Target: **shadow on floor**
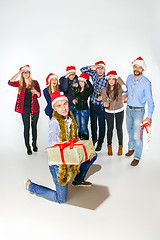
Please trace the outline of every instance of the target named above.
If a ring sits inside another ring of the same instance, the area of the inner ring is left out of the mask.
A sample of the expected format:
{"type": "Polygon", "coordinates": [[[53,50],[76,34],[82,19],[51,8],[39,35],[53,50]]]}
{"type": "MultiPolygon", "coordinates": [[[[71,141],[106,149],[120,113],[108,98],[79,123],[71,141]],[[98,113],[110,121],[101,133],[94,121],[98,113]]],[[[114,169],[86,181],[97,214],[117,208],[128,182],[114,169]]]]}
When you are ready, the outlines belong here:
{"type": "MultiPolygon", "coordinates": [[[[72,181],[71,181],[68,187],[68,199],[66,203],[67,204],[75,206],[92,210],[94,210],[99,206],[110,196],[108,187],[94,184],[90,187],[76,187],[71,185],[72,181]]],[[[89,170],[89,171],[87,174],[86,179],[90,176],[97,172],[101,169],[101,166],[99,165],[94,164],[89,170]]]]}

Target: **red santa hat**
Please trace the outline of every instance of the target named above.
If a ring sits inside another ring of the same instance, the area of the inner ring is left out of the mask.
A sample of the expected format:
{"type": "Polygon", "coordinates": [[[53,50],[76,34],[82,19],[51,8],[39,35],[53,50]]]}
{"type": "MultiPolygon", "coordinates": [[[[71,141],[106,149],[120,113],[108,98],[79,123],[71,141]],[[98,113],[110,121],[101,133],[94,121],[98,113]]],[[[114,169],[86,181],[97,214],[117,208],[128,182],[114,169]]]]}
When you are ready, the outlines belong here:
{"type": "Polygon", "coordinates": [[[76,69],[75,66],[67,66],[66,69],[66,75],[71,72],[72,72],[76,73],[76,69]]]}
{"type": "Polygon", "coordinates": [[[51,98],[52,108],[53,106],[54,105],[56,101],[63,100],[67,100],[68,102],[68,98],[64,95],[64,93],[57,90],[54,91],[54,92],[50,94],[51,98]]]}
{"type": "Polygon", "coordinates": [[[58,79],[58,76],[56,74],[52,73],[51,73],[47,76],[46,81],[46,85],[49,85],[51,79],[54,77],[58,79]]]}
{"type": "Polygon", "coordinates": [[[108,77],[106,78],[113,77],[117,79],[118,78],[117,73],[115,70],[111,70],[113,71],[108,72],[106,76],[108,77]]]}
{"type": "Polygon", "coordinates": [[[106,65],[103,61],[99,61],[95,63],[95,65],[99,65],[104,67],[105,69],[106,65]]]}
{"type": "Polygon", "coordinates": [[[144,59],[142,57],[138,57],[138,58],[134,60],[131,64],[133,66],[136,64],[141,66],[145,71],[146,69],[146,65],[144,59]]]}
{"type": "Polygon", "coordinates": [[[18,70],[21,71],[27,71],[31,72],[30,67],[29,65],[26,65],[22,67],[18,70]]]}
{"type": "Polygon", "coordinates": [[[78,78],[78,80],[82,81],[86,81],[88,78],[88,81],[90,77],[89,74],[85,73],[81,73],[81,74],[78,78]]]}

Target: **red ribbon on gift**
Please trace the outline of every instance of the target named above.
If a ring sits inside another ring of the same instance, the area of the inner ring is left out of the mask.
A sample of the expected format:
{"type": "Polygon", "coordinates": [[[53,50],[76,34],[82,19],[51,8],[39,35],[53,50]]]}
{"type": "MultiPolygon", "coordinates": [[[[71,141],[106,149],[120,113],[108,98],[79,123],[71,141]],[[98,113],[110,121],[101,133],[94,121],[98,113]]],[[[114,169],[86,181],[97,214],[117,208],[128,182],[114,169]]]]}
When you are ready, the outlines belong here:
{"type": "Polygon", "coordinates": [[[143,123],[143,121],[141,125],[140,136],[141,141],[142,139],[142,132],[145,128],[147,133],[148,135],[148,131],[147,127],[149,127],[149,123],[147,122],[143,123]]]}
{"type": "Polygon", "coordinates": [[[72,148],[76,145],[82,145],[83,149],[84,149],[85,157],[86,158],[85,161],[89,160],[88,159],[88,157],[85,145],[81,144],[76,144],[74,143],[79,142],[74,138],[66,142],[61,144],[57,144],[51,147],[48,148],[53,148],[58,146],[59,147],[62,161],[63,164],[66,165],[64,158],[64,155],[63,150],[67,147],[68,147],[69,145],[70,149],[74,149],[72,148]]]}

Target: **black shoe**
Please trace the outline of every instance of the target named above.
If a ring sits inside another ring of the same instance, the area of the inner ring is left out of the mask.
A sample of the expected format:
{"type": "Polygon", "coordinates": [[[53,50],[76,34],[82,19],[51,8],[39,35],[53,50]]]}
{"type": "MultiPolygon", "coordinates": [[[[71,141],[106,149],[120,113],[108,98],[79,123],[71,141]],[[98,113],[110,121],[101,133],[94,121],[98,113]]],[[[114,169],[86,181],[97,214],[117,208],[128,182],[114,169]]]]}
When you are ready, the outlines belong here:
{"type": "Polygon", "coordinates": [[[79,139],[81,139],[82,135],[79,131],[78,134],[79,139]]]}
{"type": "Polygon", "coordinates": [[[83,186],[88,187],[92,186],[92,183],[90,182],[85,181],[81,182],[79,182],[73,181],[72,184],[72,186],[83,186]]]}
{"type": "Polygon", "coordinates": [[[83,139],[85,140],[89,140],[89,135],[87,134],[83,134],[83,139]]]}
{"type": "Polygon", "coordinates": [[[98,144],[95,150],[96,151],[101,151],[102,145],[103,144],[98,144]]]}
{"type": "Polygon", "coordinates": [[[97,141],[98,140],[96,140],[92,140],[93,144],[94,147],[97,141]]]}
{"type": "Polygon", "coordinates": [[[33,142],[32,144],[33,148],[33,151],[36,152],[38,151],[38,149],[36,145],[37,144],[33,142]]]}
{"type": "Polygon", "coordinates": [[[30,147],[27,147],[27,153],[28,155],[32,155],[32,152],[30,147]]]}

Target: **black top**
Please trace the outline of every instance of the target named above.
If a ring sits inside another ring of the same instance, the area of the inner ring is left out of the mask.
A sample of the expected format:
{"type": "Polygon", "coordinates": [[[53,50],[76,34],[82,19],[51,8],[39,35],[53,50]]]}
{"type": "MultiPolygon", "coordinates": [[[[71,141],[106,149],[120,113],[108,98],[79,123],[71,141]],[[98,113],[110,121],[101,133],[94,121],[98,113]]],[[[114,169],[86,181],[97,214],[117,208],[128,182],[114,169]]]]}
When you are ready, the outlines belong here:
{"type": "Polygon", "coordinates": [[[24,108],[31,108],[32,98],[31,88],[27,89],[29,88],[26,88],[25,93],[24,104],[24,108]]]}
{"type": "Polygon", "coordinates": [[[79,110],[84,110],[88,109],[88,103],[87,103],[89,96],[93,93],[94,89],[92,84],[91,84],[89,80],[85,81],[87,82],[87,88],[86,86],[83,92],[77,91],[76,91],[75,95],[74,95],[78,102],[77,104],[76,102],[76,109],[79,110]]]}

